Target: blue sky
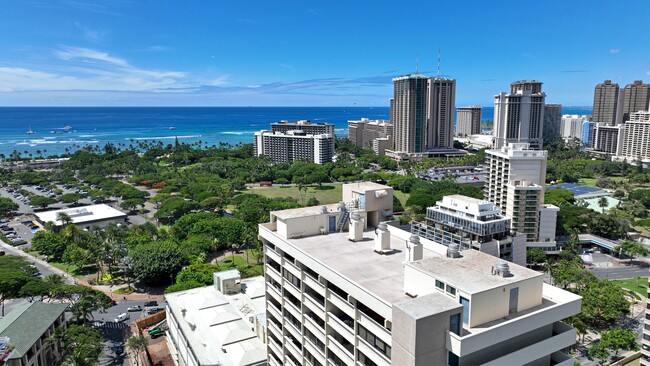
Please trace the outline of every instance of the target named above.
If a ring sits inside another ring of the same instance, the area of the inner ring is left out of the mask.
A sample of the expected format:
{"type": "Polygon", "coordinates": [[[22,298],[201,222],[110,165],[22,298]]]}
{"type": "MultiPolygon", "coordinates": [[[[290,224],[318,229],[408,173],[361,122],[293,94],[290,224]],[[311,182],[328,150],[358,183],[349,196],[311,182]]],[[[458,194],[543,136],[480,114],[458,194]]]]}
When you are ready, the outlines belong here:
{"type": "Polygon", "coordinates": [[[571,105],[591,105],[594,85],[607,78],[624,85],[638,79],[650,80],[650,29],[645,25],[650,9],[649,1],[489,1],[400,1],[188,0],[184,1],[144,0],[3,0],[0,17],[0,105],[95,106],[353,106],[387,106],[392,93],[391,78],[415,71],[417,54],[421,74],[436,75],[437,49],[442,53],[442,75],[457,79],[457,105],[477,104],[489,106],[495,93],[508,90],[510,82],[521,79],[541,79],[548,101],[571,105]]]}

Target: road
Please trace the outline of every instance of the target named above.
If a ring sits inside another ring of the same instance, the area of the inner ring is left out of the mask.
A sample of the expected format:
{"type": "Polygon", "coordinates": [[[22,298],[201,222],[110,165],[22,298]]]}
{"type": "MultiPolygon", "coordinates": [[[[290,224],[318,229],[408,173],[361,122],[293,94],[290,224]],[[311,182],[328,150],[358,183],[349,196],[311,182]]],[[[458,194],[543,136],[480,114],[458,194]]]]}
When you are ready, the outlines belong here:
{"type": "Polygon", "coordinates": [[[648,266],[641,266],[635,265],[633,266],[627,266],[605,267],[599,267],[590,269],[590,272],[594,274],[597,278],[614,279],[622,279],[638,277],[648,277],[650,273],[648,266]]]}
{"type": "Polygon", "coordinates": [[[70,284],[74,284],[74,278],[66,273],[66,272],[57,268],[42,260],[36,258],[0,240],[0,246],[3,251],[8,255],[22,256],[35,265],[38,271],[45,277],[51,274],[58,274],[64,277],[66,283],[70,284]]]}

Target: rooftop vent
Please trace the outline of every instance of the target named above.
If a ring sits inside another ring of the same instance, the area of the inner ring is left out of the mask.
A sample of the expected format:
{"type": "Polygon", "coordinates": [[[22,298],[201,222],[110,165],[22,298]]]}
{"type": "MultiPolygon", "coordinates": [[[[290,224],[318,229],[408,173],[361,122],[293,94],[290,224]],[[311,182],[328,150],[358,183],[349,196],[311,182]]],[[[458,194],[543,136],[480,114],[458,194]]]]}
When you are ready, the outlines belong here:
{"type": "Polygon", "coordinates": [[[409,239],[406,245],[407,250],[406,257],[407,262],[411,262],[416,261],[423,259],[423,246],[420,242],[419,236],[412,234],[409,239]]]}
{"type": "Polygon", "coordinates": [[[346,211],[346,205],[344,201],[340,201],[338,204],[338,208],[340,212],[342,212],[346,211]]]}
{"type": "Polygon", "coordinates": [[[493,274],[498,275],[502,277],[509,277],[513,276],[511,272],[510,271],[508,262],[504,260],[499,260],[496,266],[496,269],[493,274]]]}
{"type": "Polygon", "coordinates": [[[321,205],[321,213],[325,214],[325,213],[329,212],[328,211],[327,207],[323,205],[322,207],[321,205]]]}
{"type": "Polygon", "coordinates": [[[461,257],[460,252],[460,248],[459,244],[453,243],[448,246],[447,255],[447,257],[452,258],[457,258],[461,257]]]}

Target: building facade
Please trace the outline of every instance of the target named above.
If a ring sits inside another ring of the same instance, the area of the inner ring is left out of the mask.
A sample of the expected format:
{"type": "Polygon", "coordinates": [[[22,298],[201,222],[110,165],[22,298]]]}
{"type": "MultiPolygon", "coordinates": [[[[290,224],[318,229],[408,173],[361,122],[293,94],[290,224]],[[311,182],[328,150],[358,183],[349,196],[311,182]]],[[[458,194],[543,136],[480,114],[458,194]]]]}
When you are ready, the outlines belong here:
{"type": "Polygon", "coordinates": [[[460,195],[450,195],[437,202],[435,206],[427,208],[426,221],[412,224],[412,233],[446,246],[457,244],[461,249],[474,249],[520,265],[526,265],[526,237],[521,234],[511,235],[511,217],[503,216],[501,209],[496,207],[494,203],[460,195]]]}
{"type": "Polygon", "coordinates": [[[435,77],[428,79],[428,101],[427,112],[428,116],[427,127],[427,150],[440,149],[448,149],[453,148],[454,120],[455,106],[456,80],[436,77],[435,77]]]}
{"type": "Polygon", "coordinates": [[[626,85],[623,91],[623,117],[622,121],[625,122],[631,120],[631,114],[640,111],[646,111],[649,109],[650,99],[650,84],[644,84],[642,80],[636,80],[631,84],[626,85]]]}
{"type": "Polygon", "coordinates": [[[394,86],[393,119],[395,135],[394,139],[395,151],[410,153],[418,153],[426,150],[427,106],[428,100],[427,96],[428,80],[426,76],[418,74],[410,74],[393,79],[394,86]]]}
{"type": "Polygon", "coordinates": [[[621,130],[622,138],[620,139],[621,147],[620,152],[617,157],[618,160],[622,160],[635,164],[639,163],[647,165],[650,163],[650,112],[646,111],[631,113],[629,120],[622,126],[621,130]]]}
{"type": "Polygon", "coordinates": [[[392,205],[392,188],[385,186],[362,183],[343,186],[344,196],[342,204],[270,212],[270,222],[259,226],[259,236],[264,245],[268,335],[268,363],[273,366],[288,365],[357,365],[374,366],[539,364],[569,366],[575,361],[562,351],[576,342],[576,331],[561,320],[580,312],[581,297],[544,283],[542,274],[477,251],[444,246],[387,224],[382,213],[392,205]],[[348,223],[340,228],[336,226],[347,213],[348,223]]]}
{"type": "MultiPolygon", "coordinates": [[[[394,125],[388,120],[370,120],[367,118],[361,118],[361,120],[352,120],[348,121],[348,139],[355,145],[362,148],[373,148],[375,139],[383,139],[387,138],[389,140],[389,144],[392,144],[394,133],[394,125]]],[[[392,146],[387,147],[392,149],[392,146]]]]}
{"type": "Polygon", "coordinates": [[[543,141],[550,141],[560,136],[560,129],[562,114],[562,104],[545,104],[544,111],[543,136],[543,141]]]}
{"type": "Polygon", "coordinates": [[[260,131],[255,133],[255,138],[254,149],[257,156],[269,156],[275,162],[292,162],[298,160],[302,160],[319,164],[324,164],[332,161],[335,151],[335,136],[332,134],[309,134],[302,130],[291,130],[286,132],[260,131]]]}
{"type": "Polygon", "coordinates": [[[486,161],[488,173],[485,195],[486,200],[495,203],[507,216],[512,218],[512,231],[525,234],[529,242],[541,242],[548,246],[554,245],[555,235],[556,219],[553,215],[554,211],[544,206],[544,196],[547,160],[547,151],[533,150],[529,148],[528,144],[510,144],[498,150],[486,150],[486,161]],[[554,233],[551,238],[546,235],[550,232],[554,233]],[[544,216],[540,213],[544,209],[544,216]]]}
{"type": "Polygon", "coordinates": [[[589,120],[585,120],[582,125],[581,134],[581,143],[587,147],[592,148],[594,147],[595,131],[595,123],[589,120]]]}
{"type": "Polygon", "coordinates": [[[593,111],[592,120],[596,123],[601,123],[612,126],[618,124],[619,104],[619,85],[610,81],[612,80],[605,80],[604,82],[596,85],[594,92],[593,111]]]}
{"type": "Polygon", "coordinates": [[[49,338],[53,335],[56,329],[61,328],[65,330],[67,326],[65,315],[67,304],[47,304],[37,301],[17,306],[7,316],[0,320],[0,361],[4,361],[6,366],[40,366],[44,365],[53,366],[59,365],[62,361],[64,351],[62,342],[49,342],[49,338]]]}
{"type": "Polygon", "coordinates": [[[561,119],[561,136],[565,141],[576,140],[582,138],[582,128],[583,124],[589,117],[585,115],[563,115],[561,119]]]}
{"type": "Polygon", "coordinates": [[[620,150],[622,146],[622,140],[623,135],[621,132],[625,125],[609,125],[605,123],[596,123],[594,135],[594,144],[593,149],[596,151],[611,155],[620,155],[620,150]]]}
{"type": "Polygon", "coordinates": [[[456,113],[456,121],[455,136],[464,137],[481,133],[482,110],[480,106],[469,106],[465,107],[461,107],[457,108],[456,113]]]}
{"type": "Polygon", "coordinates": [[[543,128],[545,105],[545,93],[542,92],[542,82],[530,80],[512,82],[509,93],[501,93],[495,96],[494,109],[494,123],[495,149],[499,149],[509,143],[528,143],[532,149],[541,149],[543,145],[543,128]]]}

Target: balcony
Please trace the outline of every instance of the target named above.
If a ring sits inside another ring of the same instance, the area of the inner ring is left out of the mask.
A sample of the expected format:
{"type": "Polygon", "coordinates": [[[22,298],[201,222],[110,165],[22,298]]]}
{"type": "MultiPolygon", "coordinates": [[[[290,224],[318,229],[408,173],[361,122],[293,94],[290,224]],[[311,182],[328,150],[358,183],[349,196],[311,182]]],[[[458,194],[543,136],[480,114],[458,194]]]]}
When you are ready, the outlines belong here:
{"type": "Polygon", "coordinates": [[[328,312],[328,325],[338,333],[350,343],[354,343],[354,321],[343,314],[341,315],[337,315],[331,312],[328,312]]]}
{"type": "Polygon", "coordinates": [[[325,296],[326,292],[325,290],[325,286],[317,280],[305,272],[304,273],[305,275],[303,280],[305,284],[306,284],[312,289],[316,292],[320,294],[321,296],[325,296]]]}
{"type": "Polygon", "coordinates": [[[376,349],[369,344],[364,340],[358,337],[358,350],[363,353],[366,357],[379,366],[387,366],[392,365],[390,361],[386,356],[382,354],[376,349]]]}
{"type": "Polygon", "coordinates": [[[360,311],[359,313],[359,317],[357,320],[359,325],[361,325],[380,339],[387,344],[391,345],[392,341],[391,335],[388,330],[367,315],[360,311]]]}
{"type": "Polygon", "coordinates": [[[302,313],[301,309],[296,306],[296,304],[292,303],[289,299],[285,298],[284,304],[284,308],[288,311],[297,319],[301,319],[302,317],[302,313]]]}
{"type": "Polygon", "coordinates": [[[285,281],[284,286],[284,290],[290,292],[294,297],[298,299],[302,298],[302,293],[300,289],[299,289],[288,281],[285,281]]]}
{"type": "MultiPolygon", "coordinates": [[[[278,359],[282,359],[283,357],[282,346],[277,343],[272,337],[268,337],[268,339],[269,349],[275,354],[278,359]]],[[[269,358],[273,359],[273,356],[269,358]]]]}
{"type": "Polygon", "coordinates": [[[281,285],[282,282],[282,278],[281,274],[277,271],[277,269],[267,263],[268,264],[264,266],[265,270],[265,273],[271,278],[281,285]]]}
{"type": "Polygon", "coordinates": [[[272,259],[277,263],[281,263],[282,259],[282,257],[274,250],[267,246],[265,246],[265,253],[268,258],[272,259]]]}
{"type": "Polygon", "coordinates": [[[267,323],[268,327],[275,336],[281,339],[283,335],[282,334],[281,325],[276,324],[274,321],[270,320],[268,320],[267,323]]]}
{"type": "Polygon", "coordinates": [[[291,336],[286,336],[284,339],[285,348],[289,350],[289,351],[297,360],[301,360],[302,359],[302,355],[301,346],[300,346],[295,343],[299,342],[291,336]]]}
{"type": "Polygon", "coordinates": [[[307,308],[323,319],[325,318],[325,311],[323,306],[319,304],[310,296],[306,294],[304,297],[304,301],[303,303],[306,307],[307,308]]]}
{"type": "Polygon", "coordinates": [[[292,274],[299,279],[302,278],[301,271],[296,265],[287,259],[285,258],[283,265],[283,267],[289,271],[292,274]]]}
{"type": "Polygon", "coordinates": [[[283,318],[281,314],[283,314],[282,313],[277,306],[275,306],[272,302],[268,301],[267,304],[267,310],[277,321],[281,321],[283,318]]]}
{"type": "Polygon", "coordinates": [[[347,348],[345,347],[330,334],[328,337],[328,347],[330,351],[331,351],[343,361],[345,365],[350,365],[354,364],[353,353],[354,355],[354,350],[351,346],[347,348]]]}
{"type": "Polygon", "coordinates": [[[351,317],[354,317],[355,315],[354,307],[345,299],[340,296],[334,292],[330,290],[328,294],[328,300],[339,309],[347,314],[351,317]]]}
{"type": "Polygon", "coordinates": [[[306,350],[315,358],[322,364],[325,364],[326,361],[324,353],[310,341],[309,340],[305,340],[305,350],[306,350]]]}
{"type": "Polygon", "coordinates": [[[267,294],[274,298],[274,299],[280,303],[282,302],[281,288],[279,289],[273,285],[269,283],[267,283],[267,294]]]}

